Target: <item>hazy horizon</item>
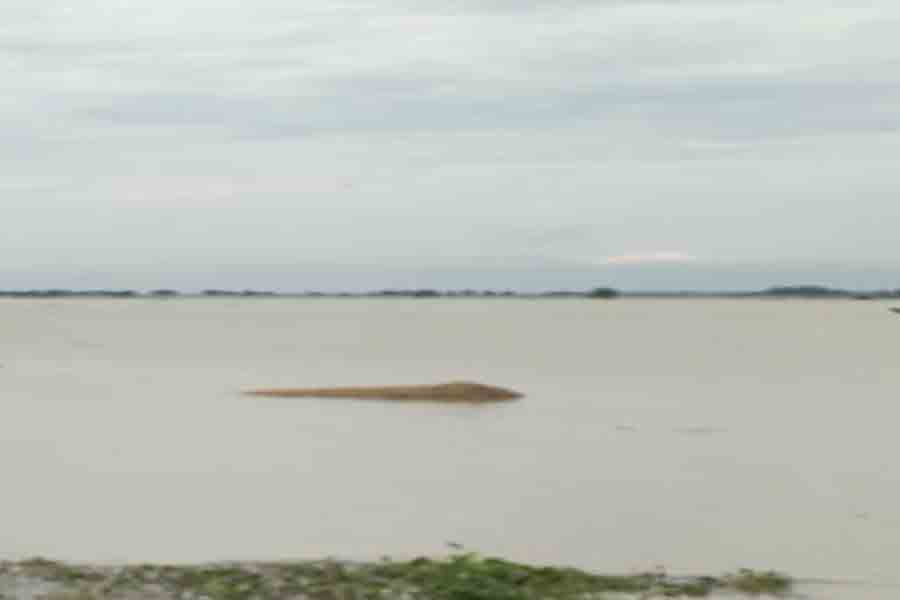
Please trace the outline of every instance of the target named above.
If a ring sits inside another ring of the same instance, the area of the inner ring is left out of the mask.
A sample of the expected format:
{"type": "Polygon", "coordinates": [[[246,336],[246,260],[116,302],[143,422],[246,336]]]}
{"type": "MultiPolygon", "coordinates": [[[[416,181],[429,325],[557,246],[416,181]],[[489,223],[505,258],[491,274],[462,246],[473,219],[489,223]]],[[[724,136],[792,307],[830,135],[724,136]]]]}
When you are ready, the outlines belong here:
{"type": "Polygon", "coordinates": [[[98,289],[132,289],[136,290],[173,289],[190,293],[207,289],[264,290],[282,293],[325,292],[361,292],[386,289],[429,289],[450,290],[473,289],[508,290],[527,293],[555,290],[586,290],[596,287],[612,287],[629,292],[731,292],[754,291],[776,286],[797,285],[822,285],[834,288],[863,291],[900,289],[900,269],[888,264],[871,262],[855,268],[831,264],[709,264],[669,265],[547,266],[501,265],[480,267],[388,268],[369,265],[320,265],[302,264],[290,266],[228,265],[205,271],[164,273],[151,269],[136,269],[126,275],[95,270],[86,270],[52,276],[24,271],[0,273],[0,290],[65,288],[75,290],[98,289]]]}

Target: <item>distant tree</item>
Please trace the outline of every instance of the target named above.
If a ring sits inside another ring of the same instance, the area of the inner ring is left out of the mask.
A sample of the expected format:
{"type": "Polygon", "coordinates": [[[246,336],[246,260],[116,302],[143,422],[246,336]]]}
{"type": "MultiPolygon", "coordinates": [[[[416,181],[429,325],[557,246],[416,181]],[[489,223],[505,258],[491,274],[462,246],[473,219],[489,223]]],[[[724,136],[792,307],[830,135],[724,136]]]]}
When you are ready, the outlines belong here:
{"type": "Polygon", "coordinates": [[[760,293],[763,295],[776,296],[812,297],[835,296],[843,296],[848,295],[848,291],[835,289],[817,285],[793,285],[791,286],[777,286],[769,288],[760,293]]]}
{"type": "Polygon", "coordinates": [[[419,298],[433,298],[438,297],[441,295],[438,291],[429,289],[419,289],[421,290],[416,290],[411,293],[412,297],[419,298]]]}
{"type": "Polygon", "coordinates": [[[609,299],[616,298],[620,296],[620,292],[614,288],[604,287],[599,287],[593,289],[587,293],[587,297],[591,298],[602,299],[609,299]]]}
{"type": "Polygon", "coordinates": [[[179,295],[178,291],[170,289],[158,289],[152,291],[151,295],[155,297],[171,297],[179,295]]]}

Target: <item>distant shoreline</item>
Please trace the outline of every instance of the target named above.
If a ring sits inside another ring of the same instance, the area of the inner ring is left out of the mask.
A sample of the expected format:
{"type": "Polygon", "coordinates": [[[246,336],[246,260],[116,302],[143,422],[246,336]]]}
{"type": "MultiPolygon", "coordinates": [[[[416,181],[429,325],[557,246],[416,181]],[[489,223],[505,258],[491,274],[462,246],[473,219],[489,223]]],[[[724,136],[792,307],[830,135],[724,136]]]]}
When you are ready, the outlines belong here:
{"type": "Polygon", "coordinates": [[[503,298],[539,299],[560,298],[604,300],[623,298],[680,299],[743,299],[750,298],[865,300],[881,300],[900,299],[900,289],[888,290],[851,290],[812,285],[780,286],[754,291],[630,291],[607,287],[600,287],[589,290],[550,290],[538,292],[523,292],[510,290],[472,289],[445,290],[429,289],[391,289],[354,292],[326,292],[322,291],[280,292],[246,289],[240,290],[209,289],[197,292],[184,292],[172,289],[163,289],[144,291],[124,289],[75,290],[64,289],[0,290],[0,298],[30,299],[84,298],[133,299],[213,298],[322,298],[435,299],[480,298],[484,299],[503,298]]]}

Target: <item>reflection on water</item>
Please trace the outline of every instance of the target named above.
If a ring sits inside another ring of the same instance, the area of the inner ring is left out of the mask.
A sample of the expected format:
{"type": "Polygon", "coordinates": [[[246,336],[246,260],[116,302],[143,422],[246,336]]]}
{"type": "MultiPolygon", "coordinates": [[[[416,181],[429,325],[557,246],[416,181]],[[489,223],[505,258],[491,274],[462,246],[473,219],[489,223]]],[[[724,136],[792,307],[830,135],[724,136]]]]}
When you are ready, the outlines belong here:
{"type": "Polygon", "coordinates": [[[879,303],[739,301],[316,300],[0,301],[0,407],[3,555],[43,555],[80,560],[196,561],[220,558],[365,557],[443,552],[447,540],[514,559],[570,564],[606,572],[665,567],[671,571],[718,572],[742,567],[775,568],[804,577],[850,578],[882,583],[896,582],[895,565],[900,552],[900,479],[895,464],[900,374],[895,319],[879,303]],[[248,398],[238,393],[242,388],[423,383],[462,379],[510,387],[528,394],[522,401],[496,406],[399,405],[333,400],[248,398]]]}

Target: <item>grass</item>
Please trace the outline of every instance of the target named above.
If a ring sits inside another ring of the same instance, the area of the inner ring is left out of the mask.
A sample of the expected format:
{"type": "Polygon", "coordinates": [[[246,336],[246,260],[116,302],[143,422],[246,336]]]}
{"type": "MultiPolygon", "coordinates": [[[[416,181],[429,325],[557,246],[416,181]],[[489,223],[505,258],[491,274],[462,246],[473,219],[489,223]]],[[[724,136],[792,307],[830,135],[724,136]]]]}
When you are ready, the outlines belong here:
{"type": "Polygon", "coordinates": [[[330,398],[373,399],[391,401],[415,401],[461,403],[476,403],[497,402],[513,400],[522,397],[519,393],[508,389],[469,382],[453,382],[445,384],[428,385],[369,387],[304,388],[288,389],[267,389],[253,390],[246,393],[255,396],[301,398],[330,398]]]}
{"type": "Polygon", "coordinates": [[[721,577],[670,577],[660,573],[613,576],[594,574],[574,569],[525,565],[500,559],[464,554],[440,559],[420,558],[409,561],[365,563],[346,563],[331,561],[288,563],[251,563],[187,566],[76,567],[48,561],[28,561],[16,564],[0,564],[0,576],[12,574],[59,584],[58,590],[48,595],[48,600],[96,600],[142,598],[206,598],[210,600],[274,600],[299,597],[320,600],[603,600],[623,597],[638,599],[661,598],[703,598],[715,592],[725,592],[745,597],[766,594],[779,597],[791,591],[791,579],[775,572],[742,571],[721,577]]]}
{"type": "Polygon", "coordinates": [[[735,590],[746,594],[757,595],[767,594],[774,595],[789,588],[791,584],[790,579],[785,575],[772,571],[760,572],[748,570],[743,570],[729,577],[728,585],[735,590]]]}
{"type": "Polygon", "coordinates": [[[66,591],[52,592],[43,596],[41,600],[102,600],[93,593],[87,590],[64,590],[66,591]]]}
{"type": "Polygon", "coordinates": [[[20,562],[19,566],[27,572],[35,577],[52,581],[65,583],[76,584],[95,582],[104,579],[102,575],[91,570],[41,558],[33,558],[20,562]]]}

